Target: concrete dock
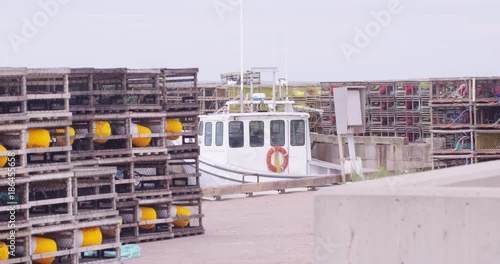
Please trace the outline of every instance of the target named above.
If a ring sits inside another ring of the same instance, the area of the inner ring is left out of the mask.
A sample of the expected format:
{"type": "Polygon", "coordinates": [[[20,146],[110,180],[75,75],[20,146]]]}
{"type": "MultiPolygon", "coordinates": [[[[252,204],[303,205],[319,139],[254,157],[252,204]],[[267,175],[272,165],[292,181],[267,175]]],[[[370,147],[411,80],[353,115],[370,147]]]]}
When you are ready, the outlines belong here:
{"type": "Polygon", "coordinates": [[[242,198],[219,201],[205,201],[203,205],[205,214],[204,223],[206,230],[206,235],[140,244],[141,249],[141,258],[125,260],[126,264],[178,263],[176,264],[207,263],[221,264],[226,263],[278,263],[303,264],[312,263],[314,241],[313,236],[313,216],[314,192],[303,192],[258,196],[250,198],[242,198]]]}
{"type": "Polygon", "coordinates": [[[315,264],[347,263],[356,264],[382,263],[387,264],[443,264],[500,263],[500,230],[498,226],[500,215],[498,208],[500,201],[500,161],[492,161],[471,165],[373,180],[321,190],[315,196],[315,217],[314,221],[315,245],[319,253],[315,254],[315,264]]]}

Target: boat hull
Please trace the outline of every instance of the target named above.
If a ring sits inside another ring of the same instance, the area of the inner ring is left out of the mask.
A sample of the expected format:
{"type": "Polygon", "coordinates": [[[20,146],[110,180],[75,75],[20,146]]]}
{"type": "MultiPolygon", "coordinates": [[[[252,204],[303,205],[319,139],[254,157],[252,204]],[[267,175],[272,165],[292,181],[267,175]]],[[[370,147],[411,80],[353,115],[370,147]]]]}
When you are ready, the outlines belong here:
{"type": "MultiPolygon", "coordinates": [[[[241,184],[246,183],[269,182],[274,181],[299,179],[307,177],[316,177],[321,175],[316,174],[312,175],[290,175],[270,174],[251,171],[243,171],[240,169],[225,165],[211,163],[200,159],[199,167],[201,175],[200,184],[202,188],[241,184]]],[[[328,171],[330,172],[321,176],[331,175],[339,174],[341,171],[328,171]]]]}

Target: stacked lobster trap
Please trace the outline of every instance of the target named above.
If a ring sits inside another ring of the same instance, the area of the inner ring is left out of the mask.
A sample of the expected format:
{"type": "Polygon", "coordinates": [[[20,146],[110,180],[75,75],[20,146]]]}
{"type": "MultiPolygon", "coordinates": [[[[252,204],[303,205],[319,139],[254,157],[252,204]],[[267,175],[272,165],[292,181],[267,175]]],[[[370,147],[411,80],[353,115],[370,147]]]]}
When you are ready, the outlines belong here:
{"type": "MultiPolygon", "coordinates": [[[[73,166],[70,159],[73,141],[71,137],[71,113],[69,109],[69,76],[70,70],[66,68],[46,69],[5,68],[0,70],[0,100],[2,104],[0,116],[0,260],[4,263],[53,263],[57,262],[80,263],[79,252],[98,250],[93,243],[79,244],[76,236],[83,228],[75,216],[75,208],[78,202],[75,197],[73,166]]],[[[116,262],[117,258],[114,260],[95,257],[84,262],[116,262]]],[[[95,222],[92,227],[104,226],[102,222],[95,222]]]]}
{"type": "Polygon", "coordinates": [[[4,263],[119,263],[121,244],[205,233],[202,226],[201,193],[199,182],[197,131],[197,69],[167,70],[94,69],[90,68],[74,69],[61,68],[51,69],[0,68],[0,221],[0,260],[4,263]],[[15,244],[15,252],[10,251],[11,244],[15,244]],[[15,226],[8,223],[15,218],[15,226]]]}
{"type": "Polygon", "coordinates": [[[396,102],[395,98],[396,84],[393,82],[371,82],[366,84],[367,94],[367,116],[369,116],[369,132],[371,136],[396,136],[396,102]]]}
{"type": "Polygon", "coordinates": [[[329,129],[323,129],[323,133],[335,133],[335,120],[333,92],[336,87],[355,86],[362,86],[366,87],[366,135],[373,136],[396,137],[404,137],[408,138],[409,142],[422,142],[424,138],[430,138],[430,132],[429,128],[431,124],[429,100],[429,85],[427,81],[423,80],[402,80],[398,81],[379,81],[357,82],[321,82],[322,91],[321,108],[324,110],[322,126],[329,129]]]}
{"type": "Polygon", "coordinates": [[[432,79],[432,92],[431,97],[432,119],[433,153],[434,167],[440,168],[475,163],[483,161],[494,160],[500,158],[500,77],[488,77],[473,78],[432,79]]]}
{"type": "Polygon", "coordinates": [[[163,94],[163,109],[166,111],[168,120],[179,120],[177,121],[170,121],[173,127],[178,126],[182,123],[182,131],[175,129],[168,131],[167,136],[169,147],[168,172],[172,180],[170,184],[173,200],[170,214],[173,218],[173,226],[172,231],[175,237],[180,237],[193,235],[204,234],[204,230],[202,222],[203,215],[201,202],[202,192],[200,185],[199,155],[198,136],[198,120],[199,110],[197,82],[198,69],[162,69],[162,75],[161,82],[163,94]]]}
{"type": "Polygon", "coordinates": [[[37,253],[43,253],[34,244],[38,240],[50,240],[50,253],[58,250],[56,243],[43,235],[39,235],[36,231],[41,225],[59,232],[61,224],[74,224],[72,212],[73,197],[71,190],[72,167],[70,163],[70,150],[69,127],[71,123],[71,114],[68,107],[68,69],[10,69],[0,69],[0,87],[2,106],[0,132],[0,172],[0,219],[0,242],[12,246],[6,254],[0,253],[2,260],[12,263],[27,263],[36,262],[37,253]]]}
{"type": "Polygon", "coordinates": [[[83,167],[79,168],[74,168],[73,187],[73,193],[75,197],[75,201],[73,205],[73,214],[78,224],[76,228],[72,231],[73,240],[67,242],[73,242],[73,248],[76,248],[76,257],[85,263],[95,261],[115,262],[120,263],[120,247],[121,245],[120,232],[122,220],[117,209],[117,195],[115,191],[115,183],[116,167],[83,167]]]}
{"type": "Polygon", "coordinates": [[[473,97],[475,128],[476,155],[477,161],[486,161],[500,158],[500,81],[500,77],[491,77],[487,78],[473,78],[473,97]]]}
{"type": "Polygon", "coordinates": [[[121,242],[128,243],[170,238],[174,237],[173,227],[177,216],[176,208],[173,204],[172,189],[174,185],[174,173],[177,181],[178,175],[193,175],[199,192],[199,182],[196,174],[186,172],[193,168],[197,170],[198,149],[197,140],[197,125],[198,107],[196,82],[197,70],[183,70],[149,69],[140,70],[119,68],[120,69],[74,69],[70,77],[70,90],[75,92],[71,99],[73,112],[73,127],[75,131],[75,142],[72,155],[73,163],[80,166],[112,166],[117,168],[114,181],[116,197],[116,207],[123,220],[121,227],[121,242]],[[190,164],[193,158],[197,164],[183,167],[183,163],[190,164]],[[177,167],[177,163],[181,164],[181,171],[177,167]]]}
{"type": "Polygon", "coordinates": [[[396,111],[395,118],[395,130],[398,137],[407,137],[410,142],[423,142],[422,138],[430,138],[430,133],[429,129],[430,125],[430,110],[428,101],[429,95],[428,91],[429,84],[424,81],[399,81],[395,83],[396,88],[395,95],[395,107],[396,111]]]}
{"type": "Polygon", "coordinates": [[[330,135],[335,133],[336,131],[335,110],[333,96],[333,92],[332,90],[333,84],[329,83],[321,83],[321,94],[319,98],[319,104],[320,110],[323,110],[323,115],[322,113],[320,125],[323,134],[330,135]]]}
{"type": "Polygon", "coordinates": [[[431,134],[433,166],[438,168],[470,164],[474,162],[474,150],[475,146],[472,95],[469,91],[469,87],[472,87],[472,79],[431,79],[431,100],[430,105],[432,109],[432,119],[431,134]]]}

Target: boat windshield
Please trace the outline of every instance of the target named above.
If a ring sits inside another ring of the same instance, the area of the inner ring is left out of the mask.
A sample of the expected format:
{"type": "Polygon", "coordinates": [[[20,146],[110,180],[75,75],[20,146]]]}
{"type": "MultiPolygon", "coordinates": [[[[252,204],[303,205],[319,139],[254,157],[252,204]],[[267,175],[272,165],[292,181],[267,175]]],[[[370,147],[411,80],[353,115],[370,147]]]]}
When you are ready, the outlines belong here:
{"type": "Polygon", "coordinates": [[[250,121],[249,124],[250,144],[251,147],[260,147],[264,146],[264,122],[262,121],[250,121]]]}
{"type": "Polygon", "coordinates": [[[290,123],[290,134],[291,132],[290,139],[290,144],[293,146],[304,146],[305,144],[305,132],[306,132],[305,128],[305,124],[304,120],[292,120],[290,123]]]}

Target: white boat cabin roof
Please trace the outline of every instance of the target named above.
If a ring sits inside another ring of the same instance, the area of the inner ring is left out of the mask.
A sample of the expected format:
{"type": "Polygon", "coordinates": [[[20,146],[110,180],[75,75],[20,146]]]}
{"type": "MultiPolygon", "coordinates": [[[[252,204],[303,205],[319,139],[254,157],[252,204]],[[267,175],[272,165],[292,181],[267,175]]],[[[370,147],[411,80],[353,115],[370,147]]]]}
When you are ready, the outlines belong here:
{"type": "Polygon", "coordinates": [[[278,112],[252,112],[250,113],[227,113],[223,114],[201,115],[200,117],[200,121],[229,121],[236,120],[240,117],[242,118],[249,119],[253,117],[257,120],[264,119],[270,119],[274,118],[283,119],[309,119],[309,113],[297,112],[282,112],[284,113],[278,112]]]}
{"type": "Polygon", "coordinates": [[[245,119],[249,118],[253,116],[258,119],[277,117],[284,119],[298,118],[303,119],[308,119],[310,114],[303,112],[295,112],[293,106],[294,108],[295,101],[279,101],[265,100],[260,98],[257,100],[243,100],[243,106],[244,112],[241,112],[239,108],[236,112],[231,112],[231,106],[237,105],[241,107],[241,101],[228,101],[222,109],[213,114],[205,115],[200,115],[200,120],[218,120],[216,121],[234,120],[238,117],[245,117],[245,119]]]}

